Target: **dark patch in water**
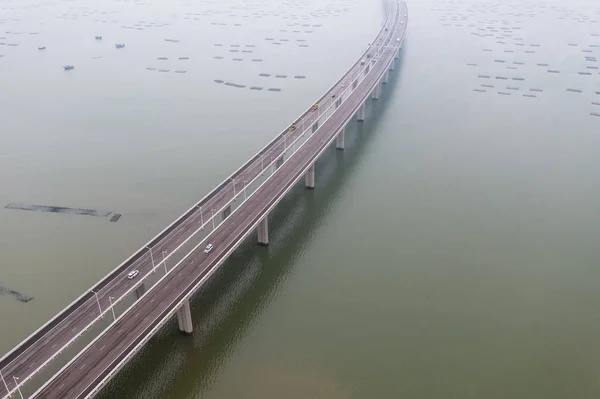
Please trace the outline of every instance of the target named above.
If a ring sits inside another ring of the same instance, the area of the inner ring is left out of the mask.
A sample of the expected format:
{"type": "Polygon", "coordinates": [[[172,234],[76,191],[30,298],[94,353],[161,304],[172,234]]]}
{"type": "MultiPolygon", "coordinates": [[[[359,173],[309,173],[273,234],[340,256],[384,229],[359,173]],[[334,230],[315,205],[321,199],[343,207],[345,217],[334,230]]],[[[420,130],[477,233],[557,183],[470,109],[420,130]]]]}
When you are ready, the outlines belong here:
{"type": "Polygon", "coordinates": [[[238,84],[230,82],[226,82],[225,85],[238,88],[243,88],[247,86],[239,84],[238,84]]]}
{"type": "Polygon", "coordinates": [[[12,295],[18,300],[24,303],[26,303],[34,299],[34,297],[30,296],[27,295],[9,288],[2,286],[0,286],[0,294],[8,294],[12,295]]]}
{"type": "Polygon", "coordinates": [[[174,71],[175,73],[184,74],[188,72],[185,70],[176,70],[174,71]]]}
{"type": "Polygon", "coordinates": [[[571,88],[567,88],[567,91],[577,93],[582,93],[582,90],[578,89],[571,88]]]}
{"type": "Polygon", "coordinates": [[[537,96],[532,94],[523,94],[524,97],[533,98],[537,98],[537,96]]]}
{"type": "Polygon", "coordinates": [[[254,86],[249,88],[251,89],[249,90],[263,90],[263,87],[259,87],[254,86]]]}
{"type": "Polygon", "coordinates": [[[214,82],[219,83],[219,84],[224,82],[224,80],[216,79],[215,78],[214,82]]]}
{"type": "Polygon", "coordinates": [[[281,91],[281,88],[269,88],[268,91],[272,91],[277,92],[281,91]]]}
{"type": "Polygon", "coordinates": [[[10,203],[4,208],[9,209],[35,211],[69,214],[81,215],[102,217],[106,217],[112,212],[107,212],[90,209],[78,208],[73,208],[52,206],[38,205],[22,204],[10,203]]]}
{"type": "Polygon", "coordinates": [[[260,59],[252,59],[253,62],[261,62],[264,60],[260,59]]]}
{"type": "Polygon", "coordinates": [[[287,75],[275,75],[275,78],[287,78],[287,75]]]}
{"type": "Polygon", "coordinates": [[[113,213],[110,219],[110,222],[116,222],[120,219],[122,215],[118,213],[113,213]]]}
{"type": "Polygon", "coordinates": [[[543,92],[543,89],[537,88],[530,88],[530,91],[535,92],[543,92]]]}

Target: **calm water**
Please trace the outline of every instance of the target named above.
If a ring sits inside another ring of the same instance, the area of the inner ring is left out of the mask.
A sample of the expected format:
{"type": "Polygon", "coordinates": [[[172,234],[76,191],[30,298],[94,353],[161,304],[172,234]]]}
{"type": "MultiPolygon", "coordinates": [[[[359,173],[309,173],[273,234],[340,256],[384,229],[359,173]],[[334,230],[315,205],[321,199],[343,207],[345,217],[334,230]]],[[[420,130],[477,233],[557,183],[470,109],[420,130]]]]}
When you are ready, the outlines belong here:
{"type": "MultiPolygon", "coordinates": [[[[100,396],[106,398],[508,398],[597,398],[600,394],[599,250],[596,243],[600,234],[600,118],[590,113],[600,112],[600,77],[594,59],[600,54],[600,7],[590,2],[414,2],[410,3],[410,28],[400,67],[363,124],[349,127],[344,153],[331,150],[317,163],[317,188],[309,193],[300,186],[275,210],[271,220],[271,245],[266,250],[247,243],[193,301],[194,336],[180,337],[173,325],[164,329],[100,396]]],[[[0,48],[1,109],[3,141],[0,196],[4,202],[50,203],[122,212],[124,218],[115,224],[101,218],[1,211],[2,283],[36,297],[25,305],[6,295],[0,297],[2,347],[6,349],[101,276],[259,148],[335,80],[375,33],[382,19],[380,2],[357,0],[353,2],[239,2],[266,16],[260,19],[231,17],[227,3],[191,3],[145,6],[122,2],[96,10],[65,2],[39,9],[11,10],[20,20],[2,31],[40,32],[39,36],[22,33],[19,47],[0,48]],[[265,38],[283,38],[290,14],[312,12],[310,34],[303,34],[310,47],[266,44],[265,38]],[[261,65],[230,60],[240,56],[214,44],[256,44],[252,57],[265,59],[261,65]],[[212,79],[284,89],[275,93],[225,87],[212,79]],[[172,25],[140,31],[120,27],[140,20],[172,25]],[[144,70],[159,65],[156,57],[168,57],[169,73],[144,70]],[[288,74],[286,79],[261,80],[257,73],[288,74]],[[60,67],[69,62],[77,68],[65,74],[60,67]],[[186,62],[187,74],[172,73],[186,62]],[[51,53],[51,44],[63,47],[58,55],[51,53]],[[125,42],[126,49],[114,50],[115,42],[125,42]],[[92,40],[95,34],[105,35],[101,44],[92,40]],[[118,12],[103,16],[91,12],[118,12]]]]}

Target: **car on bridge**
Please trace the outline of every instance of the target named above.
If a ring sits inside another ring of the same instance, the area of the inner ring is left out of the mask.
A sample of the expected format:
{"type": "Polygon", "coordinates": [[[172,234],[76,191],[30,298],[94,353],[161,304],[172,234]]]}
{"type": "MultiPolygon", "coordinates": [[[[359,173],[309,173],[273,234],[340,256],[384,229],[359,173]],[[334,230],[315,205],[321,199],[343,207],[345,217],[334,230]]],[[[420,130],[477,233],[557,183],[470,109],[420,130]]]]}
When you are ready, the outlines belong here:
{"type": "Polygon", "coordinates": [[[139,273],[139,271],[137,270],[132,270],[132,271],[128,273],[127,277],[128,279],[132,279],[136,277],[139,273]]]}
{"type": "Polygon", "coordinates": [[[205,249],[204,252],[206,254],[210,253],[214,247],[213,246],[212,244],[208,244],[205,249]]]}

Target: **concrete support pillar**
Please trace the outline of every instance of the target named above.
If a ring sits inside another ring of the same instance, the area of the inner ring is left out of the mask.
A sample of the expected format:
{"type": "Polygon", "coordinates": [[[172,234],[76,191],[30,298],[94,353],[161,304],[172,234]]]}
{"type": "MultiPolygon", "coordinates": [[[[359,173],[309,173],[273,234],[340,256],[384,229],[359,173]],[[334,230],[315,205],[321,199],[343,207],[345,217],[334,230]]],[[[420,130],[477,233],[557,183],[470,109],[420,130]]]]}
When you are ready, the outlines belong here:
{"type": "Polygon", "coordinates": [[[344,150],[345,144],[345,127],[343,127],[339,132],[336,139],[336,149],[340,150],[344,150]]]}
{"type": "Polygon", "coordinates": [[[136,297],[138,299],[146,292],[146,288],[144,283],[143,283],[138,287],[137,287],[135,291],[136,297]]]}
{"type": "Polygon", "coordinates": [[[305,184],[306,188],[313,189],[314,189],[315,183],[315,167],[314,162],[309,169],[307,171],[305,175],[305,184]]]}
{"type": "Polygon", "coordinates": [[[377,100],[379,98],[381,85],[378,83],[373,90],[372,95],[372,99],[377,100]]]}
{"type": "Polygon", "coordinates": [[[357,114],[357,120],[360,121],[364,121],[365,119],[365,104],[363,103],[359,108],[357,114]]]}
{"type": "Polygon", "coordinates": [[[181,307],[177,312],[178,323],[180,332],[186,335],[191,335],[193,331],[193,327],[190,307],[189,300],[186,300],[181,307]]]}
{"type": "Polygon", "coordinates": [[[385,84],[387,84],[389,80],[389,71],[386,71],[382,79],[382,83],[385,84]]]}
{"type": "Polygon", "coordinates": [[[268,228],[268,215],[258,224],[257,228],[258,238],[258,244],[260,245],[267,246],[269,241],[268,228]]]}
{"type": "Polygon", "coordinates": [[[395,55],[395,59],[399,59],[399,54],[401,48],[402,48],[401,44],[395,55]]]}
{"type": "Polygon", "coordinates": [[[389,67],[389,71],[393,71],[395,66],[395,59],[393,59],[389,67]]]}

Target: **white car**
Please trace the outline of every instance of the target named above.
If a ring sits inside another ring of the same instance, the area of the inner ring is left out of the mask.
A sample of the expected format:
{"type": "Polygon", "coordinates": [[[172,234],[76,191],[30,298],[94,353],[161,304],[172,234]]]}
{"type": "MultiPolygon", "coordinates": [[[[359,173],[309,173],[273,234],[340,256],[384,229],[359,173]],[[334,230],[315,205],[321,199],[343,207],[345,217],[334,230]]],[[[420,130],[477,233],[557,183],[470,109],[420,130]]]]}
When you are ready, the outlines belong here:
{"type": "Polygon", "coordinates": [[[212,244],[208,244],[203,252],[207,254],[212,251],[213,247],[213,245],[212,244]]]}
{"type": "Polygon", "coordinates": [[[128,279],[132,279],[136,277],[139,273],[139,271],[137,270],[132,270],[134,271],[129,272],[127,276],[128,279]]]}

